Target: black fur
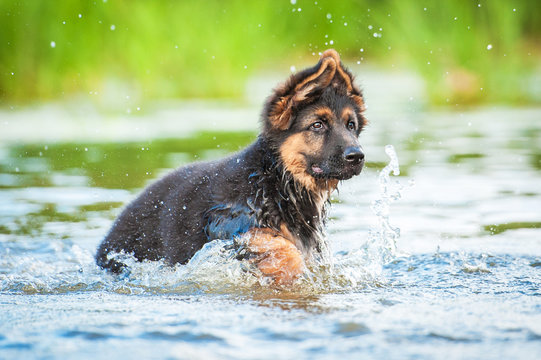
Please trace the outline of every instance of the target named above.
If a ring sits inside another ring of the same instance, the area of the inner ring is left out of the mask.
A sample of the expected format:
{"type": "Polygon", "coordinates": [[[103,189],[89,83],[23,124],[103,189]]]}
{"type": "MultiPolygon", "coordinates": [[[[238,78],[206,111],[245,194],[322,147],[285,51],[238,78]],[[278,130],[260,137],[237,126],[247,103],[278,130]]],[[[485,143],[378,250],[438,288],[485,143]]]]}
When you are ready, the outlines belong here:
{"type": "Polygon", "coordinates": [[[267,227],[279,231],[281,222],[286,223],[291,232],[299,236],[305,249],[320,248],[317,240],[321,238],[323,214],[319,212],[313,197],[307,190],[296,185],[291,175],[284,171],[275,155],[275,151],[264,138],[259,137],[257,141],[243,151],[220,161],[193,164],[179,169],[145,189],[142,194],[126,207],[99,248],[96,257],[98,265],[118,273],[123,266],[113,259],[108,259],[108,253],[123,252],[132,253],[137,259],[157,260],[163,258],[172,264],[185,263],[207,242],[214,239],[229,239],[241,234],[253,227],[267,227]]]}

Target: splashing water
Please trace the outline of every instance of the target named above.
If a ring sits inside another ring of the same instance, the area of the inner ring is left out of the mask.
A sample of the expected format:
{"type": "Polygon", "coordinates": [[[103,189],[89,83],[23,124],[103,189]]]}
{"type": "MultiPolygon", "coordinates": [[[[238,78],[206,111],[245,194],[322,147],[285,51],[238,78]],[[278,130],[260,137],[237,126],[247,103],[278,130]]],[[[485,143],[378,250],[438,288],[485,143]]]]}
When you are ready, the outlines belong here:
{"type": "Polygon", "coordinates": [[[380,254],[382,263],[385,264],[392,260],[396,255],[396,242],[400,235],[400,229],[392,226],[389,221],[390,207],[391,203],[400,199],[402,187],[398,182],[391,184],[390,177],[391,171],[395,177],[400,174],[398,159],[395,151],[393,145],[385,145],[385,153],[390,157],[390,161],[388,165],[383,168],[379,175],[380,194],[381,198],[372,202],[371,209],[378,218],[378,228],[370,230],[368,246],[380,254]]]}
{"type": "Polygon", "coordinates": [[[372,201],[371,208],[378,221],[376,226],[370,229],[367,240],[361,248],[336,255],[333,272],[338,285],[342,287],[357,287],[372,283],[381,281],[383,266],[393,260],[397,256],[396,243],[400,235],[400,229],[392,226],[389,221],[390,205],[401,197],[400,191],[402,187],[398,182],[392,183],[390,179],[391,172],[395,177],[400,174],[398,159],[393,146],[388,144],[384,150],[390,158],[390,162],[381,171],[378,178],[380,189],[379,199],[372,201]]]}
{"type": "MultiPolygon", "coordinates": [[[[74,291],[93,291],[105,289],[118,293],[182,293],[205,292],[218,293],[251,291],[256,287],[269,285],[269,280],[261,276],[252,264],[237,259],[237,251],[232,240],[215,240],[208,243],[185,265],[170,266],[163,261],[149,261],[139,262],[132,255],[116,254],[115,258],[128,266],[129,274],[121,276],[115,276],[102,271],[95,265],[93,253],[74,244],[66,246],[56,242],[51,243],[51,248],[33,256],[7,256],[0,263],[5,270],[10,269],[9,275],[0,275],[0,290],[30,293],[62,293],[74,291]]],[[[309,265],[307,271],[296,283],[294,289],[301,292],[322,293],[355,289],[380,282],[383,266],[396,256],[396,242],[400,234],[399,229],[389,225],[389,212],[390,204],[400,198],[400,186],[390,182],[390,174],[399,175],[398,159],[392,146],[388,145],[384,148],[391,161],[379,174],[380,195],[378,200],[373,201],[372,209],[378,220],[377,225],[369,231],[368,238],[362,247],[333,255],[330,263],[309,265]]]]}

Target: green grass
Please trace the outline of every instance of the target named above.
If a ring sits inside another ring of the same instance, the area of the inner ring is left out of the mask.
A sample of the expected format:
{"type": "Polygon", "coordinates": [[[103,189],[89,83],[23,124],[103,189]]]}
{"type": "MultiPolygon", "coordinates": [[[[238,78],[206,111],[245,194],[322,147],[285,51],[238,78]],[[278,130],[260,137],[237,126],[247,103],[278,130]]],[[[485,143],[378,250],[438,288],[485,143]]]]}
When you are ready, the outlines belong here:
{"type": "Polygon", "coordinates": [[[493,102],[522,104],[540,101],[530,90],[532,74],[540,60],[541,2],[524,0],[458,1],[363,1],[297,0],[294,5],[289,1],[260,0],[256,1],[225,0],[187,1],[100,0],[90,1],[39,1],[5,0],[0,3],[0,104],[9,105],[39,100],[62,99],[81,94],[95,99],[116,92],[140,99],[238,97],[243,94],[245,82],[249,77],[266,70],[284,71],[291,66],[314,63],[318,52],[330,47],[336,48],[348,63],[367,62],[391,69],[414,69],[426,79],[432,104],[493,102]]]}

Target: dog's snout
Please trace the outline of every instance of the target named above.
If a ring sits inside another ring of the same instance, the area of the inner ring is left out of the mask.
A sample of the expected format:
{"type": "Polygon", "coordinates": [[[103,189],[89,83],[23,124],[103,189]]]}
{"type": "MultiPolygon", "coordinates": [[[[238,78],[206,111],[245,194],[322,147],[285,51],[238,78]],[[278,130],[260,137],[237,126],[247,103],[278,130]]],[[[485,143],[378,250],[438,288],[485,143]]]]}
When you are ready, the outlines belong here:
{"type": "Polygon", "coordinates": [[[348,162],[353,163],[357,163],[361,162],[364,158],[364,154],[359,147],[349,147],[345,149],[344,154],[344,159],[348,162]]]}

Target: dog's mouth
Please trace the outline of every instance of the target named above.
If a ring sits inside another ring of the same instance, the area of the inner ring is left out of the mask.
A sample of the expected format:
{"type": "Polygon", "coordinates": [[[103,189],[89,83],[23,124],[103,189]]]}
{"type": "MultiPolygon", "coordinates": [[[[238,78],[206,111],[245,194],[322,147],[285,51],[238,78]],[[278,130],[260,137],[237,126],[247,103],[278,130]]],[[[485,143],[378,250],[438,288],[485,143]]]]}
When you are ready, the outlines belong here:
{"type": "Polygon", "coordinates": [[[315,164],[313,164],[311,168],[314,175],[323,175],[324,173],[323,169],[322,168],[315,164]]]}
{"type": "Polygon", "coordinates": [[[309,170],[310,175],[315,178],[322,179],[326,179],[347,180],[351,178],[356,175],[360,174],[364,165],[364,159],[356,164],[345,164],[338,169],[326,169],[323,165],[317,164],[312,164],[309,170]]]}

